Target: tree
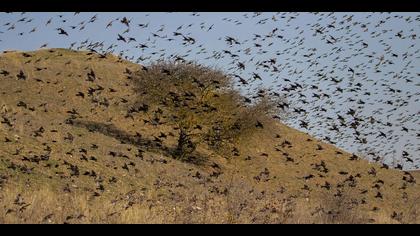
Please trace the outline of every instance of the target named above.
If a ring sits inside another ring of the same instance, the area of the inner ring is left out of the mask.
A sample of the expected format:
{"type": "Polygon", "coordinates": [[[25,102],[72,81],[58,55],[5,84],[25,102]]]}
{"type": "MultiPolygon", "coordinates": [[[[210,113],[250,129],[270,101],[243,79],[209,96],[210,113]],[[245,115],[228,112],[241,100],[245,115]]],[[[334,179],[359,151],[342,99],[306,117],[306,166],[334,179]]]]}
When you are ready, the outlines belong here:
{"type": "Polygon", "coordinates": [[[277,106],[275,100],[264,98],[252,105],[246,105],[244,96],[234,89],[234,80],[219,70],[194,63],[183,63],[161,61],[144,68],[133,77],[135,91],[138,96],[138,105],[149,117],[151,123],[155,125],[168,124],[179,130],[177,146],[174,156],[179,159],[186,159],[195,151],[198,143],[205,142],[216,150],[233,143],[235,139],[247,130],[258,128],[258,120],[274,112],[277,106]]]}

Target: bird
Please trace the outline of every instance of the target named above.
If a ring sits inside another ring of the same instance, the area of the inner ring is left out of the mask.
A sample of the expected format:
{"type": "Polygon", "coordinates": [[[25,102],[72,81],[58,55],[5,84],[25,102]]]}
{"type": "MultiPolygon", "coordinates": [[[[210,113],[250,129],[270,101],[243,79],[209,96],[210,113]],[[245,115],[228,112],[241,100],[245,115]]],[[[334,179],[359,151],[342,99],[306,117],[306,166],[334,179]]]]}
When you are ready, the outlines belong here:
{"type": "Polygon", "coordinates": [[[1,70],[0,73],[0,74],[4,76],[7,76],[11,73],[5,70],[1,70]]]}
{"type": "Polygon", "coordinates": [[[26,80],[27,78],[27,77],[21,69],[20,71],[16,76],[18,80],[26,80]]]}
{"type": "Polygon", "coordinates": [[[91,81],[92,82],[96,80],[97,79],[94,71],[91,69],[89,73],[87,73],[87,77],[88,77],[87,81],[91,81]]]}
{"type": "Polygon", "coordinates": [[[128,28],[131,21],[129,20],[125,17],[123,17],[123,20],[122,18],[120,22],[124,24],[125,24],[128,28]]]}
{"type": "MultiPolygon", "coordinates": [[[[415,88],[415,82],[419,75],[415,70],[416,55],[420,52],[414,43],[418,38],[415,25],[418,21],[414,15],[407,21],[402,13],[345,14],[303,13],[258,13],[244,14],[234,19],[230,17],[214,17],[210,24],[182,22],[172,30],[166,25],[162,25],[156,30],[153,24],[148,23],[146,14],[142,23],[131,20],[129,14],[115,19],[105,19],[106,28],[111,27],[113,22],[120,22],[123,28],[116,39],[111,35],[116,31],[106,31],[110,35],[105,44],[109,44],[109,49],[90,39],[83,42],[69,42],[71,48],[89,48],[103,54],[114,53],[138,63],[163,58],[172,53],[177,63],[194,59],[207,58],[209,63],[218,62],[230,73],[235,74],[235,86],[245,91],[257,94],[256,87],[268,84],[287,98],[288,102],[279,104],[279,108],[290,113],[296,121],[289,124],[295,128],[324,137],[324,141],[337,144],[351,152],[355,151],[365,153],[374,151],[379,160],[399,158],[405,168],[414,167],[417,161],[410,156],[407,159],[396,154],[400,151],[395,142],[399,139],[407,153],[416,153],[416,136],[418,132],[413,128],[419,122],[415,118],[416,113],[412,108],[416,101],[416,94],[406,88],[415,88]],[[245,35],[236,34],[236,27],[241,28],[246,23],[258,28],[267,26],[266,31],[245,35]],[[217,29],[226,23],[231,26],[228,34],[218,34],[217,29]],[[408,30],[390,30],[387,23],[404,25],[408,30]],[[205,38],[223,41],[219,47],[206,43],[205,38]],[[141,49],[143,53],[149,55],[134,58],[131,54],[135,49],[141,49]],[[399,50],[393,45],[407,40],[407,48],[399,50]],[[146,32],[144,39],[136,35],[133,26],[146,32]],[[298,18],[311,19],[304,23],[294,20],[298,18]],[[185,48],[185,52],[174,52],[178,47],[185,48]],[[171,43],[171,47],[163,46],[163,42],[171,43]],[[132,36],[122,36],[130,32],[132,36]],[[277,27],[281,21],[283,27],[277,27]],[[128,45],[119,45],[120,41],[128,45]],[[377,18],[377,23],[372,17],[377,18]],[[197,42],[203,43],[197,46],[197,42]]],[[[1,35],[14,33],[20,37],[29,37],[28,31],[36,34],[42,28],[52,31],[56,30],[69,38],[75,37],[64,30],[78,28],[89,36],[88,23],[103,28],[97,20],[98,16],[88,17],[78,24],[62,24],[61,28],[49,27],[53,24],[66,23],[68,17],[64,14],[47,18],[46,24],[40,18],[40,26],[34,27],[28,23],[33,22],[29,17],[16,15],[16,20],[4,23],[1,35]],[[29,29],[21,33],[16,32],[23,23],[28,24],[29,29]]],[[[248,95],[242,100],[249,105],[253,104],[254,95],[248,95]]],[[[194,20],[204,17],[199,14],[193,14],[194,20]]],[[[44,70],[35,70],[40,73],[44,70]]],[[[44,44],[42,48],[49,46],[44,44]]]]}
{"type": "Polygon", "coordinates": [[[117,41],[118,39],[118,41],[122,41],[126,43],[127,42],[125,38],[119,34],[118,35],[117,41]]]}
{"type": "Polygon", "coordinates": [[[264,126],[261,122],[257,120],[255,127],[260,128],[264,128],[264,126]]]}
{"type": "Polygon", "coordinates": [[[62,35],[64,35],[69,36],[67,32],[63,29],[62,28],[58,28],[56,29],[60,32],[57,34],[62,35]]]}

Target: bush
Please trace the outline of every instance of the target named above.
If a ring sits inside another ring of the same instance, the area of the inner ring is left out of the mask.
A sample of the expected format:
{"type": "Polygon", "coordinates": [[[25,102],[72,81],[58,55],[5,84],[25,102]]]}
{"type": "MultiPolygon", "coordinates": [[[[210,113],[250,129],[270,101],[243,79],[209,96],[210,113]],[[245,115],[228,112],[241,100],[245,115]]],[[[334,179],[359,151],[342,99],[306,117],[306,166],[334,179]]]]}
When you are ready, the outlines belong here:
{"type": "Polygon", "coordinates": [[[196,150],[197,144],[203,142],[207,144],[214,150],[221,150],[232,145],[238,137],[249,131],[259,128],[262,121],[279,112],[276,99],[267,97],[261,97],[253,103],[247,104],[244,96],[234,89],[234,80],[219,70],[194,63],[181,63],[162,61],[151,65],[138,72],[133,78],[135,91],[138,96],[138,104],[149,109],[142,109],[148,116],[152,125],[169,124],[179,131],[177,148],[173,155],[179,159],[186,159],[196,150]]]}

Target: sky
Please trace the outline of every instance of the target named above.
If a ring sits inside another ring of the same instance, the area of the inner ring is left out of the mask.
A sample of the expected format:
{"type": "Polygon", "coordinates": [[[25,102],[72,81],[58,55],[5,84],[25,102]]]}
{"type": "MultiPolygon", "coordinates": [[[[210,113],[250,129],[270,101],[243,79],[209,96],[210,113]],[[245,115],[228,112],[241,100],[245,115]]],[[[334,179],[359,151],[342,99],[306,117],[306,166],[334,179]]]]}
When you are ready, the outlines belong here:
{"type": "Polygon", "coordinates": [[[137,63],[146,64],[159,59],[179,57],[222,69],[229,74],[235,74],[249,81],[249,86],[238,83],[238,87],[246,94],[254,92],[256,88],[263,87],[285,95],[289,104],[290,116],[285,123],[304,132],[333,143],[343,149],[371,160],[381,157],[381,161],[394,166],[399,164],[405,169],[420,169],[420,108],[419,103],[420,69],[420,13],[272,13],[230,12],[216,13],[146,13],[96,13],[92,12],[74,13],[39,13],[0,13],[0,50],[36,50],[45,44],[47,48],[70,48],[78,50],[93,48],[100,52],[110,52],[137,63]],[[361,123],[356,129],[349,127],[354,121],[361,123]],[[194,38],[194,42],[183,41],[183,37],[194,38]],[[342,125],[338,116],[344,117],[346,126],[342,125]],[[125,16],[129,22],[128,26],[121,22],[125,16]],[[68,35],[60,34],[58,28],[62,28],[68,35]],[[351,108],[356,111],[354,116],[348,114],[351,108]],[[118,41],[118,34],[128,42],[118,41]],[[226,36],[234,39],[231,44],[226,40],[226,36]],[[295,85],[300,85],[294,90],[286,90],[295,85]],[[245,65],[245,69],[238,68],[238,63],[245,65]],[[254,72],[262,79],[255,79],[254,72]],[[302,123],[308,123],[308,127],[302,127],[302,123]],[[183,34],[174,36],[174,31],[183,34]],[[338,126],[338,131],[330,128],[338,126]],[[402,156],[410,157],[411,162],[402,156]]]}

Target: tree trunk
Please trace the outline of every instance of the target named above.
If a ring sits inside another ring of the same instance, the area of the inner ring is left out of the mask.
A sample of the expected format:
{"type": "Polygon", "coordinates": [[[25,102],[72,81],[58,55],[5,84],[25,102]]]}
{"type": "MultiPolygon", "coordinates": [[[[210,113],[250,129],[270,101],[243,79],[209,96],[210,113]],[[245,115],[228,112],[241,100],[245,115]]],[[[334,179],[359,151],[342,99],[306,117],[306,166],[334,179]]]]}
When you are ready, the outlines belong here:
{"type": "Polygon", "coordinates": [[[188,158],[190,154],[191,154],[195,151],[196,147],[196,144],[193,143],[190,136],[188,134],[185,130],[181,128],[180,131],[179,135],[177,148],[175,154],[176,158],[179,159],[184,159],[184,160],[188,158]]]}

